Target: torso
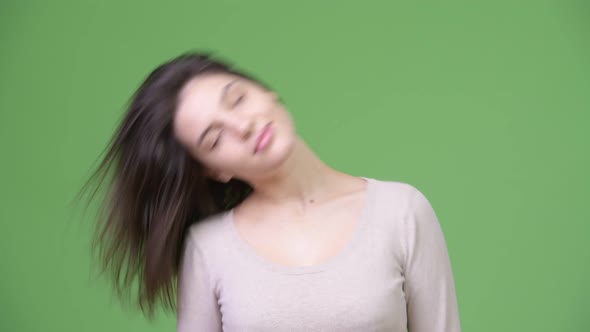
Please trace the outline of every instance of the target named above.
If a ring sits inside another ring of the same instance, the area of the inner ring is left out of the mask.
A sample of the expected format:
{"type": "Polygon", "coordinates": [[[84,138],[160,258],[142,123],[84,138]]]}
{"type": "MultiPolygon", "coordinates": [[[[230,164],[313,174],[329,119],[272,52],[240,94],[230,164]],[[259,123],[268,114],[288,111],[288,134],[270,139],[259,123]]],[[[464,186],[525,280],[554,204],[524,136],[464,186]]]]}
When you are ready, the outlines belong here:
{"type": "Polygon", "coordinates": [[[319,264],[329,260],[337,255],[351,241],[364,206],[366,195],[366,183],[361,179],[351,186],[352,190],[339,194],[326,202],[311,203],[304,214],[297,214],[282,207],[266,208],[245,204],[237,209],[234,216],[234,224],[241,238],[251,246],[258,255],[278,265],[292,267],[306,266],[319,264]]]}
{"type": "MultiPolygon", "coordinates": [[[[284,206],[279,209],[250,205],[248,209],[239,209],[216,215],[191,226],[190,242],[199,264],[185,274],[203,290],[193,293],[194,288],[187,288],[184,293],[188,303],[208,311],[202,315],[192,315],[190,310],[185,310],[186,326],[198,329],[206,318],[210,323],[209,330],[228,331],[406,331],[410,323],[420,322],[422,311],[414,309],[424,305],[428,312],[439,313],[434,307],[444,305],[448,313],[440,322],[447,325],[447,330],[460,331],[451,275],[435,275],[441,288],[445,302],[407,300],[416,297],[408,297],[410,274],[405,270],[408,260],[422,257],[407,255],[413,243],[417,220],[405,219],[409,213],[419,212],[411,203],[418,193],[416,188],[401,183],[370,180],[368,190],[369,204],[362,203],[363,192],[351,193],[327,204],[321,203],[313,213],[316,218],[301,225],[317,225],[316,230],[325,230],[330,236],[321,240],[316,233],[305,226],[309,237],[304,239],[310,248],[316,247],[317,255],[311,250],[301,255],[290,249],[299,244],[304,236],[294,237],[294,227],[279,232],[269,224],[281,222],[280,218],[268,218],[275,214],[290,215],[284,206]],[[362,210],[361,224],[352,227],[353,213],[359,214],[362,210]],[[353,231],[355,238],[350,242],[351,231],[357,226],[362,226],[353,231]],[[320,264],[336,255],[340,255],[326,264],[320,264]],[[200,278],[207,276],[209,282],[205,285],[200,278]],[[317,218],[325,210],[328,217],[317,218]],[[347,242],[352,245],[342,251],[347,242]],[[238,238],[237,228],[243,238],[238,238]],[[244,239],[253,245],[247,246],[244,239]],[[269,264],[271,259],[278,264],[269,264]]],[[[415,266],[413,273],[419,276],[415,282],[424,282],[433,267],[443,267],[438,260],[448,258],[445,251],[440,251],[433,258],[436,264],[415,266]]],[[[436,221],[421,224],[433,228],[420,230],[428,233],[440,232],[436,221]]],[[[415,295],[425,287],[414,288],[415,295]]],[[[285,225],[296,225],[292,218],[285,225]]],[[[433,325],[431,330],[442,329],[433,325]]]]}

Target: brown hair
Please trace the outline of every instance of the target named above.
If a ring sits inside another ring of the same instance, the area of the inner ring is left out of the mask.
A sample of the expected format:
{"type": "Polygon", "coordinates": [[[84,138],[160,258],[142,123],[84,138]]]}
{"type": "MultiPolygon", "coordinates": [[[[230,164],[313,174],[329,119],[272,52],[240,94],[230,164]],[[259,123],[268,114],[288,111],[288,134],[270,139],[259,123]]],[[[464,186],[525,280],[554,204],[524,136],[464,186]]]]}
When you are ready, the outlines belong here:
{"type": "Polygon", "coordinates": [[[111,273],[114,283],[114,288],[119,296],[130,295],[136,290],[138,306],[151,319],[158,304],[163,305],[164,309],[176,310],[176,278],[187,229],[194,223],[216,213],[230,209],[242,202],[252,190],[250,184],[234,178],[227,183],[220,183],[206,176],[203,165],[193,158],[174,137],[172,124],[179,92],[189,80],[200,74],[216,72],[230,73],[262,84],[248,75],[237,71],[203,53],[186,53],[162,64],[152,71],[133,95],[126,113],[107,147],[101,156],[102,160],[82,189],[81,194],[93,187],[88,199],[89,204],[106,182],[107,188],[100,204],[93,244],[99,255],[102,271],[111,273]]]}

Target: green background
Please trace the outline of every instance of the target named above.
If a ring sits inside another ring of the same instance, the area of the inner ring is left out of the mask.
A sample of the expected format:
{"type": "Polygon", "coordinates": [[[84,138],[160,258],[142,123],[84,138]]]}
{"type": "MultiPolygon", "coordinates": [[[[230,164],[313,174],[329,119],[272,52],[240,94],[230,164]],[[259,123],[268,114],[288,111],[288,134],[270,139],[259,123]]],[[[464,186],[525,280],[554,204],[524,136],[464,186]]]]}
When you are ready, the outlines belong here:
{"type": "Polygon", "coordinates": [[[70,204],[113,131],[132,92],[152,68],[163,61],[191,49],[210,50],[270,83],[283,97],[294,116],[301,135],[324,161],[336,168],[352,174],[411,183],[426,193],[438,214],[451,253],[463,331],[590,331],[590,245],[590,208],[590,6],[588,1],[413,1],[195,1],[175,2],[117,1],[1,1],[0,108],[0,149],[2,156],[0,179],[0,331],[174,331],[174,316],[161,314],[156,322],[149,323],[137,312],[123,308],[111,292],[106,280],[97,277],[89,249],[90,216],[81,216],[79,207],[70,204]]]}

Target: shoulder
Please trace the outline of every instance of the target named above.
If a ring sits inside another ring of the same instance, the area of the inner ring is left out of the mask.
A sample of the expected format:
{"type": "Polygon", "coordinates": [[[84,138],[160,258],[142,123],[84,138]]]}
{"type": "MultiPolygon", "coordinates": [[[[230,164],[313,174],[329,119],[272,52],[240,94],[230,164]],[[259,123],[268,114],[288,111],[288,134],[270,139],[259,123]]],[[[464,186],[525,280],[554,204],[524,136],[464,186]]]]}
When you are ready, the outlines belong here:
{"type": "Polygon", "coordinates": [[[406,182],[386,180],[378,180],[374,179],[374,193],[373,197],[375,208],[378,212],[376,217],[384,220],[385,224],[392,225],[398,232],[405,233],[419,224],[429,227],[433,226],[437,227],[438,220],[434,210],[429,200],[420,188],[416,186],[406,182]]]}
{"type": "Polygon", "coordinates": [[[201,248],[215,246],[215,244],[227,237],[225,234],[226,230],[226,219],[228,215],[228,211],[224,211],[194,222],[188,229],[185,240],[188,245],[197,245],[201,248]]]}
{"type": "Polygon", "coordinates": [[[411,209],[414,205],[416,200],[420,200],[425,199],[425,197],[421,190],[414,185],[406,182],[391,180],[375,179],[371,179],[374,183],[374,188],[375,192],[374,199],[387,206],[395,208],[397,210],[406,210],[411,209]]]}

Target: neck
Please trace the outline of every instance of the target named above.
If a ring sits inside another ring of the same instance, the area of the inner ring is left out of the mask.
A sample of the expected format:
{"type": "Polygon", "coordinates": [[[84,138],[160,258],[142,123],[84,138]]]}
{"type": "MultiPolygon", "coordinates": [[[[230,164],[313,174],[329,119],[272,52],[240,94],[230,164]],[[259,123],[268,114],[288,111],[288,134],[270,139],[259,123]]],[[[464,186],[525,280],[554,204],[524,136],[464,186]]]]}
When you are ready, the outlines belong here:
{"type": "Polygon", "coordinates": [[[286,161],[272,174],[266,177],[250,182],[254,189],[253,198],[259,201],[276,204],[301,204],[305,205],[316,200],[320,200],[334,190],[341,179],[347,175],[333,169],[324,163],[307,145],[299,136],[292,152],[286,161]]]}

